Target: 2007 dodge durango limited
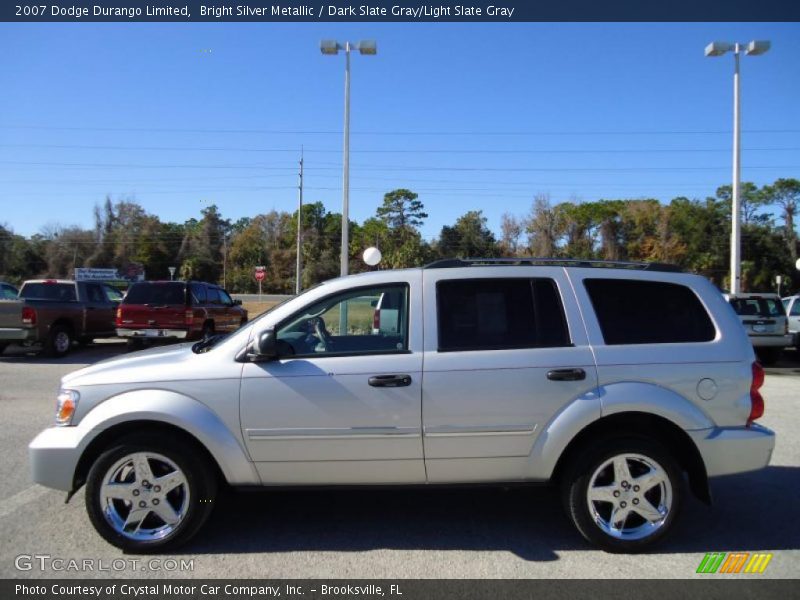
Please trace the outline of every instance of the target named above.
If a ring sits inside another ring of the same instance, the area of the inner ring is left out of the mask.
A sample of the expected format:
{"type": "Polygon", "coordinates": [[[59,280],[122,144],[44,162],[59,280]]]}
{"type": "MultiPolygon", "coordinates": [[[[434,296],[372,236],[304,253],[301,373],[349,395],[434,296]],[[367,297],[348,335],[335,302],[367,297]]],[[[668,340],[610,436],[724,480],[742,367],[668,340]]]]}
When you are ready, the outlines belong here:
{"type": "Polygon", "coordinates": [[[710,502],[709,478],[765,468],[774,447],[774,432],[755,424],[765,408],[759,390],[765,376],[740,321],[718,290],[707,280],[667,265],[519,259],[503,260],[446,260],[418,269],[376,271],[325,282],[280,305],[232,333],[191,344],[152,349],[95,364],[62,378],[55,423],[29,444],[33,480],[71,494],[86,484],[86,508],[100,536],[130,553],[170,550],[194,535],[209,516],[218,485],[257,486],[448,484],[550,482],[560,486],[568,515],[584,538],[608,551],[637,552],[650,546],[671,530],[687,486],[697,497],[710,502]]]}

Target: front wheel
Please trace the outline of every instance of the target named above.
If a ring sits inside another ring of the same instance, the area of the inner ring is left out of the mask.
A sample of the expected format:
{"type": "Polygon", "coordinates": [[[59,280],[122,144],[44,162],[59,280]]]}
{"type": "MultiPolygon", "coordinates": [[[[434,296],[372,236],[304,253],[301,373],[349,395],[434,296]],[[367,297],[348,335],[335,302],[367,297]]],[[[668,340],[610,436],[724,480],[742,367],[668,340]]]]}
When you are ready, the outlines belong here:
{"type": "Polygon", "coordinates": [[[610,440],[595,446],[578,457],[568,469],[563,484],[563,495],[568,514],[579,531],[587,540],[609,552],[640,552],[661,539],[671,528],[682,500],[682,477],[678,464],[663,446],[648,440],[632,438],[610,440]]]}
{"type": "Polygon", "coordinates": [[[86,508],[93,526],[105,540],[125,551],[134,553],[159,552],[175,548],[189,540],[200,528],[211,513],[218,483],[209,466],[199,457],[195,448],[178,440],[169,440],[154,436],[137,435],[125,438],[102,454],[89,471],[86,488],[86,508]]]}

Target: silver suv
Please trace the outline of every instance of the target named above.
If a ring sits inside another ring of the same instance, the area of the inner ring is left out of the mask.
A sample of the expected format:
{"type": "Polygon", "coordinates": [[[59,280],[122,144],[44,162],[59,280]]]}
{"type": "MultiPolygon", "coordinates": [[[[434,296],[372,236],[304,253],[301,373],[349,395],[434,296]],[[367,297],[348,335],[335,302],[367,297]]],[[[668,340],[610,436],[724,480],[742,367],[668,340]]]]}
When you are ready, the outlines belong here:
{"type": "Polygon", "coordinates": [[[34,481],[72,494],[86,483],[86,507],[96,530],[109,542],[129,552],[170,550],[194,535],[212,511],[218,486],[255,487],[552,482],[560,487],[568,515],[584,538],[609,551],[638,552],[664,536],[672,527],[684,495],[684,474],[694,494],[709,503],[709,478],[764,468],[772,456],[774,433],[754,423],[765,407],[759,389],[765,377],[737,316],[716,288],[703,278],[662,265],[519,259],[441,261],[420,269],[372,272],[328,281],[275,308],[231,334],[189,344],[148,350],[91,366],[64,377],[57,401],[56,425],[42,432],[29,446],[34,481]],[[374,327],[375,307],[388,294],[398,298],[395,328],[374,327]]]}

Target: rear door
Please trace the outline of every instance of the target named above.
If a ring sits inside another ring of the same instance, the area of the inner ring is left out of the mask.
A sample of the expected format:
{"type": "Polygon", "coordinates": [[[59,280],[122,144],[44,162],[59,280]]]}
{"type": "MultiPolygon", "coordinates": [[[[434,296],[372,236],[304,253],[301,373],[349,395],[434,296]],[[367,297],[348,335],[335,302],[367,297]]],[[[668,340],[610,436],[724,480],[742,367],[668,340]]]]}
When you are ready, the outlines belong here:
{"type": "Polygon", "coordinates": [[[488,269],[478,267],[469,269],[424,269],[425,311],[425,337],[423,403],[424,445],[428,480],[432,482],[506,481],[530,479],[532,470],[531,452],[536,440],[551,419],[566,405],[594,391],[597,384],[596,371],[574,298],[562,267],[488,269]]]}
{"type": "Polygon", "coordinates": [[[103,284],[99,283],[87,283],[80,284],[83,288],[85,295],[84,301],[85,313],[84,333],[89,336],[96,335],[112,335],[115,327],[115,306],[109,299],[103,284]]]}

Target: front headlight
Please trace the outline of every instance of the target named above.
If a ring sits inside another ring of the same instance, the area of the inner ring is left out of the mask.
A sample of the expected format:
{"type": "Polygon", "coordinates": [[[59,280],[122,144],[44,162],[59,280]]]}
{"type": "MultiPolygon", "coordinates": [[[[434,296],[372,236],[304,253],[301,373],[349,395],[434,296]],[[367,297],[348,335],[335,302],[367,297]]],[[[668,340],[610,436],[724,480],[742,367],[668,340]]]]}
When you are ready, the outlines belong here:
{"type": "Polygon", "coordinates": [[[57,397],[56,416],[56,424],[59,426],[69,426],[75,413],[80,396],[78,392],[73,390],[61,389],[57,397]]]}

